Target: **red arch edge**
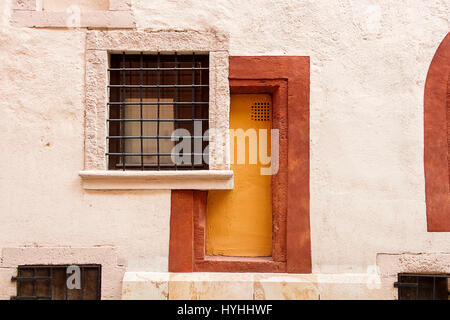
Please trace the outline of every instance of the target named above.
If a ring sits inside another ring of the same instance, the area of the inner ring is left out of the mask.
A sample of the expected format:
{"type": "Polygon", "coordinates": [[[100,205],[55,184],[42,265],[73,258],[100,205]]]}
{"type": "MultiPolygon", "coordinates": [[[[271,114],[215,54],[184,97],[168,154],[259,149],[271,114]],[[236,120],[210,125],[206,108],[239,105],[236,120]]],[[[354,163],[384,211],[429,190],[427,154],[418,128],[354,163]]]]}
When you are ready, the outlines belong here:
{"type": "Polygon", "coordinates": [[[449,94],[450,52],[450,33],[448,33],[438,48],[431,63],[427,76],[425,87],[424,104],[424,156],[427,226],[429,232],[450,232],[449,190],[450,192],[449,179],[448,144],[448,124],[447,113],[449,94]]]}

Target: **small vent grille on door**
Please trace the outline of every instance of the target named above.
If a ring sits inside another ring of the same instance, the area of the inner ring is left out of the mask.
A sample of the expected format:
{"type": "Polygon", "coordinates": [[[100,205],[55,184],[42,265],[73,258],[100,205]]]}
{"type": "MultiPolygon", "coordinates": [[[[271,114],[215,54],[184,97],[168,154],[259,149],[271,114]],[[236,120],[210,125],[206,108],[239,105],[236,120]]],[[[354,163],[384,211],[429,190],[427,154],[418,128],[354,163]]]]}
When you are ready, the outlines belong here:
{"type": "Polygon", "coordinates": [[[254,102],[251,108],[251,120],[258,121],[270,121],[270,113],[271,115],[270,108],[270,103],[268,102],[254,102]]]}

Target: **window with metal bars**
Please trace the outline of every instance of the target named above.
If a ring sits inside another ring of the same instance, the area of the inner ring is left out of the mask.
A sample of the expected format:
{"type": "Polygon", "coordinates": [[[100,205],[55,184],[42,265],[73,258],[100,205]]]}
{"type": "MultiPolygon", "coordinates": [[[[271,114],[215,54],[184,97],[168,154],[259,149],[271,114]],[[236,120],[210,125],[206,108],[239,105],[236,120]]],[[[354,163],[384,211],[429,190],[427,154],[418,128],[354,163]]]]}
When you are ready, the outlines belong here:
{"type": "Polygon", "coordinates": [[[123,54],[111,54],[110,59],[109,77],[110,81],[109,87],[108,148],[108,169],[113,170],[188,170],[208,169],[208,138],[205,134],[209,128],[209,54],[143,54],[123,54]]]}
{"type": "Polygon", "coordinates": [[[68,265],[49,266],[39,265],[31,266],[18,266],[17,277],[13,277],[11,281],[16,281],[17,291],[17,296],[10,298],[13,300],[101,300],[101,265],[83,265],[77,266],[79,271],[79,288],[71,289],[68,287],[67,282],[72,273],[67,271],[68,265]]]}
{"type": "Polygon", "coordinates": [[[394,282],[394,287],[398,288],[398,300],[449,300],[449,289],[450,275],[424,274],[398,274],[398,282],[394,282]]]}

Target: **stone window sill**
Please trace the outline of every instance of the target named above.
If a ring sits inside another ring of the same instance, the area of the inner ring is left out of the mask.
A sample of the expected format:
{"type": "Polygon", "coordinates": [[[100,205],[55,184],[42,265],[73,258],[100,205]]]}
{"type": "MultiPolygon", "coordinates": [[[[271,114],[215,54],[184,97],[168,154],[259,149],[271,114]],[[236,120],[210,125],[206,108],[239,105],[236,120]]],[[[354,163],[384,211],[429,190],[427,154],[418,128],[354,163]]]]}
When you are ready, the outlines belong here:
{"type": "Polygon", "coordinates": [[[230,190],[234,188],[233,171],[229,170],[203,170],[199,171],[147,171],[143,172],[117,171],[81,171],[79,174],[83,182],[83,188],[87,190],[184,190],[230,190]]]}

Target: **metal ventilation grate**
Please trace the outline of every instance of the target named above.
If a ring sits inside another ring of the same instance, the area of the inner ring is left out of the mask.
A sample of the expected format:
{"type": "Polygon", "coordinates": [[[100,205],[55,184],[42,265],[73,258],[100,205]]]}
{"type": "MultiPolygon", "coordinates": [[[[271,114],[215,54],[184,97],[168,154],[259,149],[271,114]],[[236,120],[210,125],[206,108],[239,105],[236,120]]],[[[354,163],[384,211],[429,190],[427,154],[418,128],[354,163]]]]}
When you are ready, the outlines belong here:
{"type": "Polygon", "coordinates": [[[34,265],[30,266],[18,266],[17,277],[12,277],[11,281],[16,281],[17,285],[17,295],[11,298],[11,300],[101,300],[101,265],[88,265],[72,266],[78,269],[79,273],[74,275],[78,276],[79,288],[69,288],[67,284],[69,278],[73,274],[68,271],[68,265],[34,265]]]}
{"type": "Polygon", "coordinates": [[[407,274],[403,273],[398,275],[398,282],[394,282],[394,287],[398,288],[398,300],[448,300],[449,296],[449,287],[450,275],[442,274],[407,274]]]}
{"type": "Polygon", "coordinates": [[[251,107],[251,120],[258,121],[270,121],[270,116],[271,112],[270,107],[270,102],[254,102],[251,107]]]}

